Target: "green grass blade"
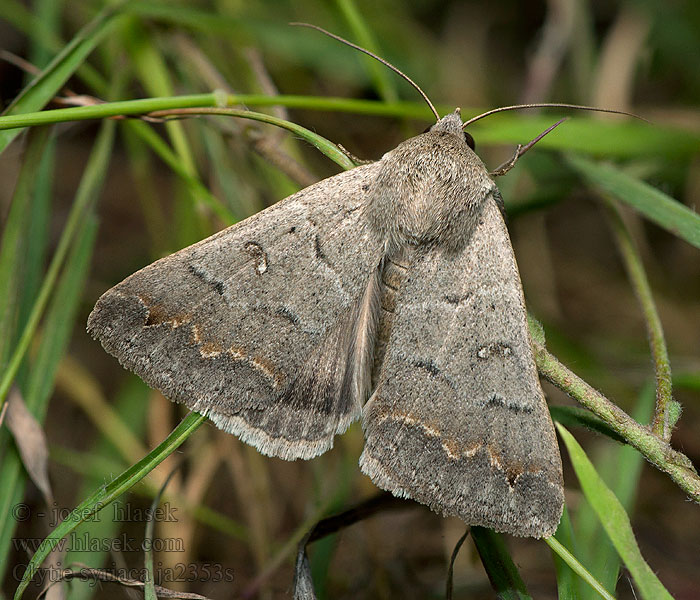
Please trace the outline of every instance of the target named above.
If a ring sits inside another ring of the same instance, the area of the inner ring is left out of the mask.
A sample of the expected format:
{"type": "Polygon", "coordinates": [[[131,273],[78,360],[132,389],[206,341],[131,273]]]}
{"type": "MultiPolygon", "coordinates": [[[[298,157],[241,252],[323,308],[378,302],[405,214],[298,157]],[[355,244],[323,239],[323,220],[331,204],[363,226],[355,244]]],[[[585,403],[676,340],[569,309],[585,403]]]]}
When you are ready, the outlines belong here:
{"type": "Polygon", "coordinates": [[[186,108],[232,106],[283,106],[292,108],[384,116],[431,119],[429,109],[417,103],[401,102],[391,104],[368,100],[325,97],[284,95],[274,96],[254,94],[222,95],[218,93],[209,93],[166,97],[159,97],[119,101],[83,106],[72,107],[0,116],[0,130],[20,128],[28,126],[97,119],[125,115],[141,115],[154,111],[186,108]]]}
{"type": "MultiPolygon", "coordinates": [[[[43,128],[31,132],[28,138],[23,162],[15,188],[0,247],[0,333],[0,373],[4,372],[21,323],[22,303],[27,287],[26,275],[34,271],[33,258],[33,246],[43,241],[32,238],[33,227],[39,219],[37,214],[44,209],[38,191],[42,186],[43,157],[51,146],[49,138],[50,130],[43,128]]],[[[0,578],[4,577],[4,571],[8,564],[8,556],[17,522],[12,516],[12,510],[22,499],[25,474],[21,459],[6,427],[0,430],[0,524],[0,578]]],[[[39,412],[33,403],[27,405],[35,416],[39,412]]]]}
{"type": "Polygon", "coordinates": [[[493,588],[500,600],[525,600],[531,598],[521,577],[506,547],[501,535],[489,529],[472,525],[471,534],[483,565],[493,588]]]}
{"type": "Polygon", "coordinates": [[[144,572],[146,576],[144,578],[144,600],[158,600],[155,585],[154,556],[153,543],[156,523],[157,519],[155,517],[158,508],[161,502],[162,495],[176,471],[177,467],[174,468],[168,476],[154,496],[150,508],[151,512],[151,516],[147,521],[143,544],[144,554],[144,572]]]}
{"type": "Polygon", "coordinates": [[[162,159],[196,196],[202,200],[223,223],[231,224],[236,221],[230,211],[217,200],[200,180],[189,172],[179,160],[176,154],[151,125],[141,121],[131,121],[123,124],[134,132],[157,156],[162,159]]]}
{"type": "Polygon", "coordinates": [[[0,493],[0,509],[2,516],[0,520],[0,574],[4,578],[6,568],[12,564],[8,559],[9,554],[12,550],[12,540],[17,524],[14,510],[22,501],[24,494],[24,482],[27,476],[16,448],[12,444],[11,439],[3,442],[2,462],[0,466],[0,482],[2,482],[2,489],[0,493]]]}
{"type": "Polygon", "coordinates": [[[192,411],[185,418],[161,444],[140,461],[125,471],[110,483],[95,492],[71,512],[42,542],[29,563],[14,596],[14,600],[20,599],[32,579],[45,559],[61,540],[78,526],[107,506],[142,479],[182,444],[207,418],[192,411]]]}
{"type": "MultiPolygon", "coordinates": [[[[574,572],[593,588],[600,597],[606,600],[615,600],[614,596],[608,592],[602,584],[594,578],[591,574],[569,551],[556,537],[551,537],[544,540],[562,561],[574,572]]],[[[573,598],[578,596],[573,595],[561,595],[561,587],[559,598],[573,598]]]]}
{"type": "Polygon", "coordinates": [[[81,223],[99,194],[99,190],[103,182],[113,144],[115,123],[108,121],[104,125],[93,150],[61,237],[37,298],[32,307],[31,313],[20,338],[0,381],[0,407],[4,403],[6,396],[15,377],[44,312],[65,259],[81,223]]]}
{"type": "MultiPolygon", "coordinates": [[[[7,116],[37,111],[56,95],[74,72],[81,65],[114,23],[116,14],[112,8],[102,10],[89,24],[85,25],[55,58],[25,88],[4,112],[2,116],[7,116]]],[[[1,153],[18,134],[20,130],[0,131],[0,151],[1,153]]]]}
{"type": "MultiPolygon", "coordinates": [[[[140,438],[144,432],[146,423],[146,415],[150,390],[142,381],[135,377],[128,377],[126,384],[117,392],[114,404],[118,414],[129,421],[134,429],[132,433],[140,438]]],[[[75,540],[87,539],[112,539],[117,535],[122,524],[114,519],[114,511],[111,516],[103,513],[100,517],[78,526],[74,532],[75,540]]],[[[70,548],[64,557],[63,564],[68,567],[77,562],[96,568],[101,568],[108,553],[102,549],[76,547],[70,548]]],[[[112,459],[116,464],[124,464],[119,460],[119,452],[103,435],[99,440],[88,452],[90,458],[112,459]]],[[[82,483],[77,497],[86,497],[104,481],[104,473],[115,470],[111,467],[99,470],[99,475],[88,475],[82,483]]],[[[70,600],[88,600],[95,592],[94,586],[75,584],[70,593],[70,600]]],[[[82,454],[70,461],[71,466],[83,465],[86,459],[82,454]]],[[[56,461],[56,452],[52,449],[52,459],[56,461]]],[[[115,512],[120,501],[115,500],[115,512]]],[[[120,466],[117,471],[124,468],[120,466]]]]}
{"type": "MultiPolygon", "coordinates": [[[[95,223],[88,218],[88,211],[104,175],[112,139],[111,135],[103,138],[102,152],[87,171],[84,180],[91,184],[82,188],[84,202],[75,201],[73,209],[76,216],[66,227],[48,274],[44,278],[39,296],[33,307],[8,368],[3,369],[3,385],[8,389],[18,371],[24,354],[38,326],[39,320],[50,299],[41,343],[31,369],[27,369],[23,388],[26,404],[41,422],[46,411],[56,368],[67,344],[87,272],[96,230],[95,223]],[[53,287],[66,254],[66,265],[56,290],[52,298],[53,287]]],[[[25,476],[20,458],[11,446],[3,440],[5,451],[0,469],[0,480],[2,484],[0,495],[0,506],[6,508],[0,514],[4,515],[0,532],[0,564],[6,564],[4,558],[8,550],[15,523],[10,519],[11,507],[20,502],[24,492],[25,476]]],[[[44,240],[36,240],[27,235],[28,242],[44,244],[44,240]]],[[[43,168],[43,162],[38,160],[36,164],[43,168]]],[[[30,229],[36,224],[32,221],[29,225],[30,229]]]]}
{"type": "Polygon", "coordinates": [[[586,409],[579,407],[554,405],[549,407],[550,413],[553,420],[569,427],[574,426],[583,427],[592,431],[605,435],[618,442],[625,443],[625,439],[606,424],[606,423],[586,409]]]}
{"type": "MultiPolygon", "coordinates": [[[[555,566],[557,582],[558,597],[570,600],[580,600],[581,596],[579,590],[580,579],[577,575],[573,567],[568,564],[568,561],[552,548],[555,566]]],[[[554,535],[556,541],[565,548],[575,549],[575,541],[572,525],[566,505],[565,505],[560,522],[554,535]]],[[[544,540],[551,546],[549,540],[544,540]]]]}
{"type": "Polygon", "coordinates": [[[25,393],[27,404],[31,406],[42,406],[44,412],[47,407],[58,365],[66,350],[70,339],[90,266],[97,230],[97,221],[94,214],[87,214],[76,234],[76,239],[50,304],[47,310],[42,332],[41,343],[32,364],[31,372],[26,382],[25,393]]]}
{"type": "Polygon", "coordinates": [[[43,68],[51,61],[56,52],[50,50],[44,40],[52,39],[56,39],[61,29],[60,19],[63,11],[65,9],[63,0],[36,0],[32,5],[32,20],[30,32],[31,46],[29,53],[29,61],[36,66],[43,68]]]}
{"type": "MultiPolygon", "coordinates": [[[[561,126],[538,142],[536,147],[570,151],[590,155],[611,158],[662,156],[667,159],[696,156],[700,149],[700,133],[668,126],[652,126],[647,123],[631,120],[602,121],[569,115],[569,119],[561,126]]],[[[546,116],[518,115],[501,116],[481,122],[470,130],[478,145],[486,143],[527,143],[567,113],[548,112],[546,116]]],[[[471,109],[462,108],[463,118],[479,113],[471,109]]]]}
{"type": "MultiPolygon", "coordinates": [[[[348,169],[355,166],[353,162],[331,142],[319,135],[294,123],[267,114],[230,108],[219,108],[219,98],[212,94],[185,97],[163,98],[106,103],[96,106],[61,109],[12,117],[0,117],[0,130],[4,127],[14,127],[88,119],[104,118],[122,114],[143,114],[155,111],[192,109],[192,114],[219,114],[251,119],[275,125],[288,130],[304,139],[342,167],[348,169]]],[[[232,96],[227,99],[227,104],[232,104],[231,100],[244,100],[244,97],[232,96]]],[[[159,153],[163,158],[166,154],[162,149],[159,153]]],[[[173,159],[168,160],[169,164],[177,162],[173,159]]]]}
{"type": "MultiPolygon", "coordinates": [[[[129,56],[140,83],[149,95],[165,97],[174,95],[174,86],[170,70],[165,62],[162,49],[157,47],[159,37],[146,29],[140,19],[130,19],[123,35],[129,56]]],[[[180,213],[176,211],[175,229],[185,233],[178,242],[178,246],[190,244],[207,234],[207,226],[203,213],[197,205],[205,204],[213,197],[206,191],[202,192],[203,185],[187,186],[188,194],[193,201],[186,201],[179,206],[180,213]],[[177,217],[181,215],[181,223],[177,222],[177,217]]],[[[193,180],[200,181],[192,149],[182,122],[171,120],[164,124],[168,139],[182,168],[193,180]]],[[[217,208],[225,213],[222,206],[217,208]]]]}
{"type": "Polygon", "coordinates": [[[15,329],[17,318],[19,299],[22,287],[21,279],[25,267],[24,259],[30,237],[29,230],[31,223],[31,209],[34,189],[40,179],[37,175],[42,155],[45,149],[50,129],[43,128],[32,131],[29,137],[23,163],[16,184],[11,205],[0,244],[0,320],[0,329],[3,333],[0,337],[0,371],[4,371],[14,336],[11,332],[15,329]]]}
{"type": "Polygon", "coordinates": [[[59,41],[55,33],[52,29],[50,23],[44,22],[36,12],[26,7],[23,3],[16,0],[4,0],[0,5],[0,19],[8,23],[15,29],[23,33],[30,38],[33,45],[40,45],[45,49],[49,49],[53,50],[58,48],[59,41]]]}
{"type": "Polygon", "coordinates": [[[182,113],[185,114],[222,115],[254,120],[274,125],[287,130],[300,137],[336,163],[345,169],[350,169],[356,166],[352,160],[333,143],[319,135],[295,123],[266,114],[230,108],[204,108],[202,109],[191,109],[182,113]]]}
{"type": "Polygon", "coordinates": [[[584,495],[595,511],[611,541],[629,571],[642,598],[650,600],[672,599],[672,597],[651,569],[642,556],[635,538],[628,515],[619,500],[601,478],[577,441],[562,425],[558,424],[556,426],[566,446],[584,495]]]}
{"type": "MultiPolygon", "coordinates": [[[[313,110],[416,119],[432,122],[433,118],[426,104],[417,102],[382,102],[369,100],[329,97],[286,95],[270,96],[258,94],[233,94],[209,93],[168,97],[139,99],[18,114],[0,116],[0,130],[43,124],[94,119],[124,115],[139,115],[153,111],[185,108],[245,105],[249,107],[277,106],[313,110]]],[[[584,152],[592,155],[625,158],[654,155],[675,158],[691,157],[700,150],[700,135],[663,126],[651,128],[642,123],[620,123],[596,121],[584,118],[571,117],[565,124],[538,142],[538,148],[584,152]],[[632,136],[642,141],[637,144],[615,146],[612,141],[632,136]],[[597,143],[583,144],[580,136],[592,136],[597,143]]],[[[484,125],[475,126],[472,132],[481,145],[522,143],[533,138],[552,124],[552,118],[539,117],[523,119],[518,116],[502,116],[484,125]]],[[[438,110],[442,115],[455,108],[437,105],[438,110]]],[[[477,110],[464,108],[463,115],[477,114],[477,110]]]]}
{"type": "MultiPolygon", "coordinates": [[[[590,570],[607,589],[614,589],[618,581],[620,568],[620,557],[603,530],[594,510],[588,503],[581,503],[576,514],[578,553],[580,557],[585,558],[590,570]]],[[[595,456],[595,465],[599,474],[609,486],[629,515],[633,509],[638,485],[644,460],[640,453],[627,444],[623,446],[607,444],[599,448],[595,456]]],[[[654,387],[647,384],[640,394],[638,402],[631,416],[637,421],[643,423],[648,422],[653,411],[655,400],[654,387]]],[[[594,595],[583,593],[584,600],[594,595]]]]}
{"type": "Polygon", "coordinates": [[[700,215],[671,197],[643,182],[608,165],[600,164],[580,156],[571,156],[566,160],[585,180],[630,206],[651,221],[698,248],[700,248],[700,215]]]}
{"type": "MultiPolygon", "coordinates": [[[[24,389],[24,397],[28,407],[39,420],[43,421],[48,405],[57,366],[67,347],[89,268],[97,228],[95,218],[84,221],[67,261],[66,266],[48,311],[41,341],[36,357],[32,362],[24,389]]],[[[3,483],[2,500],[3,506],[13,506],[12,501],[19,502],[23,494],[26,475],[19,456],[15,451],[4,454],[0,476],[3,483]]],[[[5,564],[6,553],[9,547],[9,539],[16,523],[10,522],[11,511],[3,512],[3,524],[0,539],[0,564],[5,564]]]]}
{"type": "MultiPolygon", "coordinates": [[[[33,113],[0,116],[0,129],[9,129],[33,125],[93,119],[122,115],[139,115],[152,111],[192,107],[235,106],[284,106],[290,108],[380,116],[420,119],[430,122],[434,119],[425,103],[403,101],[390,103],[373,100],[295,95],[226,94],[212,93],[136,99],[49,110],[33,113]]],[[[635,123],[625,124],[625,131],[635,132],[646,143],[636,146],[611,148],[602,144],[582,146],[577,135],[583,131],[609,142],[619,136],[620,124],[596,121],[579,117],[570,117],[566,124],[539,141],[537,147],[559,150],[572,150],[615,157],[662,156],[676,157],[691,156],[700,150],[700,135],[660,126],[651,130],[645,124],[635,123]]],[[[525,119],[515,116],[503,117],[494,122],[474,127],[474,134],[482,144],[509,144],[531,139],[552,124],[552,118],[539,117],[525,119]]],[[[454,109],[438,104],[437,109],[443,114],[454,109]]],[[[463,115],[476,114],[477,110],[464,108],[463,115]]]]}
{"type": "MultiPolygon", "coordinates": [[[[57,137],[52,134],[41,158],[37,174],[37,180],[31,204],[30,224],[27,231],[28,236],[26,254],[23,260],[22,291],[18,323],[23,326],[28,320],[33,303],[39,292],[45,273],[48,255],[51,245],[51,220],[53,216],[53,211],[52,207],[55,193],[55,177],[57,137]]],[[[18,374],[17,381],[22,385],[26,378],[24,366],[18,374]]]]}
{"type": "MultiPolygon", "coordinates": [[[[336,0],[336,3],[354,35],[354,42],[360,46],[379,55],[380,53],[376,40],[364,18],[353,0],[336,0]]],[[[394,102],[399,98],[392,78],[393,74],[383,65],[369,56],[362,55],[378,94],[386,102],[394,102]]]]}

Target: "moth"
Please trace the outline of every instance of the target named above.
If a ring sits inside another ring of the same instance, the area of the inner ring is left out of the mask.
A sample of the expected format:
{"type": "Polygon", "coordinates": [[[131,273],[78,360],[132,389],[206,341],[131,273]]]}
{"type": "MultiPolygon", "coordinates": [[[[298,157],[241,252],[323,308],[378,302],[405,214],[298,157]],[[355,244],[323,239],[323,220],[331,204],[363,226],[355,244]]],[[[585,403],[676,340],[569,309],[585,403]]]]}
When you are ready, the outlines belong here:
{"type": "Polygon", "coordinates": [[[328,450],[353,421],[361,418],[366,440],[359,467],[378,487],[425,504],[438,513],[518,536],[544,537],[554,534],[564,506],[562,466],[554,429],[536,371],[520,277],[502,213],[502,199],[492,176],[474,150],[473,139],[464,132],[459,110],[440,118],[426,133],[404,141],[377,161],[325,179],[204,240],[145,267],[102,295],[88,319],[88,331],[125,366],[167,397],[209,417],[219,427],[268,455],[290,460],[312,458],[328,450]]]}

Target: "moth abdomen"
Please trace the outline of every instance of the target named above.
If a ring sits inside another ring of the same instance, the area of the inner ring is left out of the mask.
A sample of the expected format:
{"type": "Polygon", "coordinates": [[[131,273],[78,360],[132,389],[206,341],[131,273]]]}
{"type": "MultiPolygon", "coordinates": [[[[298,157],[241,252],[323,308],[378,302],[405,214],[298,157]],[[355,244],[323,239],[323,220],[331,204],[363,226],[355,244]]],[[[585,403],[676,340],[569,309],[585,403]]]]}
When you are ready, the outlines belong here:
{"type": "Polygon", "coordinates": [[[402,285],[407,276],[411,258],[416,248],[404,246],[393,254],[385,256],[380,267],[378,298],[379,302],[377,332],[373,350],[372,389],[376,386],[391,332],[393,320],[399,299],[402,285]]]}

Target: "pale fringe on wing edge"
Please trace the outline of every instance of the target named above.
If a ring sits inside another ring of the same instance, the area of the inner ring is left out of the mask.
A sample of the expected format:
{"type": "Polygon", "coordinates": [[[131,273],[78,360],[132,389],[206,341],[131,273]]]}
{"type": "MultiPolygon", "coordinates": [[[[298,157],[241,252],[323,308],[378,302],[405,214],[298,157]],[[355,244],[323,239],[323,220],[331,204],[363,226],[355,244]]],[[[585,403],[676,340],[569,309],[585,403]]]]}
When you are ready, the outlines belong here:
{"type": "Polygon", "coordinates": [[[343,433],[359,415],[353,414],[338,422],[336,429],[329,436],[314,440],[292,440],[282,437],[273,437],[260,428],[253,427],[240,417],[223,415],[219,413],[204,409],[198,410],[195,406],[194,410],[206,416],[219,428],[226,432],[236,436],[245,443],[251,445],[264,455],[289,460],[301,459],[306,460],[313,458],[322,454],[333,447],[334,435],[343,433]]]}

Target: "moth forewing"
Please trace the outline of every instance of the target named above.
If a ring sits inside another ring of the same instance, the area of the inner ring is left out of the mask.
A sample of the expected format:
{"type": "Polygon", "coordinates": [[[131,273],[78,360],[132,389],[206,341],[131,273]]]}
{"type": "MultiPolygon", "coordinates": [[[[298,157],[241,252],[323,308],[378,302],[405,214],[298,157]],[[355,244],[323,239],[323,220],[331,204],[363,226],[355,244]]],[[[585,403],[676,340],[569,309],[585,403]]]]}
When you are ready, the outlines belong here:
{"type": "Polygon", "coordinates": [[[366,442],[360,467],[380,487],[426,504],[440,513],[458,516],[466,522],[517,535],[539,537],[553,534],[563,509],[563,487],[560,457],[553,427],[535,369],[519,277],[499,208],[491,199],[484,206],[479,223],[464,250],[456,254],[437,248],[416,252],[401,287],[377,389],[363,411],[366,442]]]}
{"type": "Polygon", "coordinates": [[[104,294],[98,301],[88,321],[88,330],[126,367],[169,398],[210,417],[221,428],[242,438],[265,454],[289,459],[314,457],[332,446],[333,438],[359,416],[362,399],[354,396],[362,386],[352,369],[364,349],[356,349],[355,340],[363,337],[355,331],[368,285],[381,260],[383,246],[362,217],[369,184],[376,178],[377,163],[333,176],[307,188],[248,219],[142,269],[104,294]]]}
{"type": "MultiPolygon", "coordinates": [[[[464,141],[456,118],[441,120],[430,132],[402,144],[400,156],[408,173],[421,164],[440,164],[441,170],[432,176],[405,178],[379,193],[385,206],[394,202],[409,214],[398,227],[388,222],[385,228],[396,238],[421,238],[418,243],[396,242],[398,260],[386,260],[382,280],[393,279],[390,290],[383,290],[382,314],[389,325],[380,324],[380,333],[389,338],[385,345],[380,341],[382,360],[374,394],[364,409],[365,446],[360,467],[380,487],[426,504],[441,513],[458,516],[467,522],[518,535],[539,537],[553,534],[563,509],[563,488],[560,457],[553,428],[534,363],[521,284],[507,231],[497,202],[498,192],[482,163],[464,141]]],[[[386,163],[378,178],[390,181],[403,170],[386,163]]]]}

